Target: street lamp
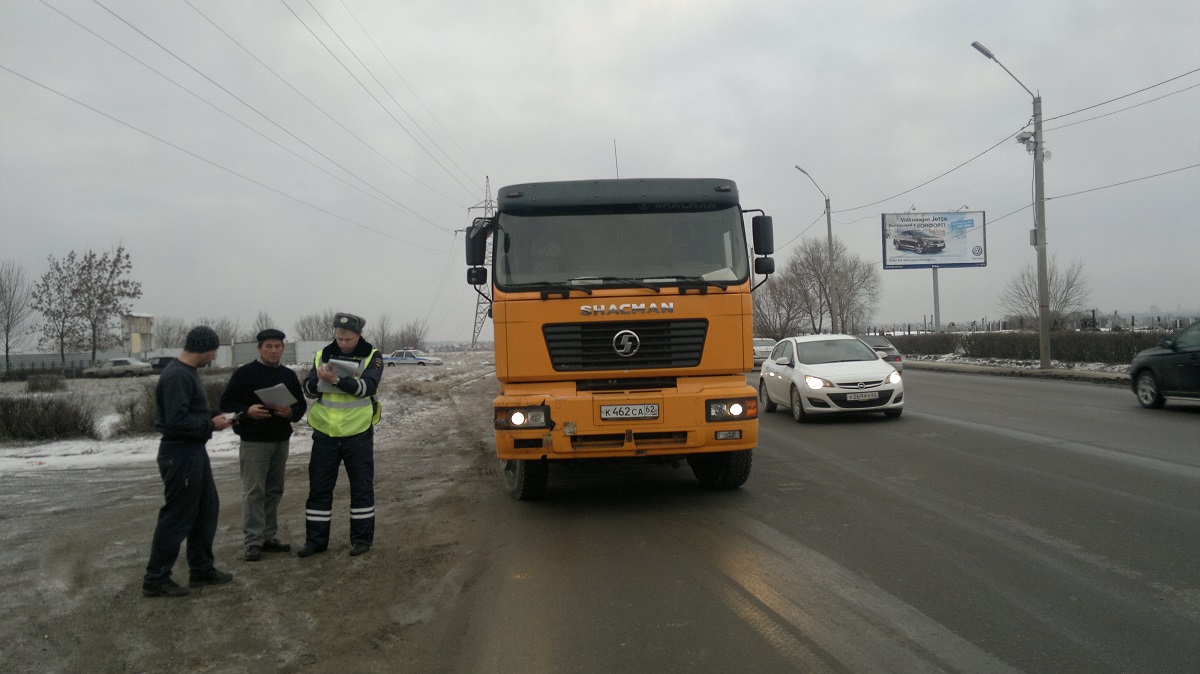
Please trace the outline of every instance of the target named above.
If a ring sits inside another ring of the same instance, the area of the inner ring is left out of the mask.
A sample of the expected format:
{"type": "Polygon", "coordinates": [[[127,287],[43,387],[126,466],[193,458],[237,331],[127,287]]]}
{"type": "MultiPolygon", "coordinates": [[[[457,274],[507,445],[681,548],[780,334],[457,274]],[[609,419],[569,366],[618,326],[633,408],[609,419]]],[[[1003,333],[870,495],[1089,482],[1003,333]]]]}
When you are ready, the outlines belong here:
{"type": "Polygon", "coordinates": [[[1040,96],[1033,93],[1000,62],[991,51],[977,41],[972,43],[972,47],[1004,69],[1033,99],[1034,133],[1031,139],[1018,139],[1028,145],[1032,141],[1034,154],[1035,188],[1035,229],[1031,236],[1037,254],[1038,293],[1039,311],[1039,338],[1040,368],[1049,369],[1051,365],[1049,330],[1050,317],[1048,291],[1048,276],[1046,256],[1046,232],[1043,164],[1046,156],[1042,122],[1042,100],[1040,96]]]}
{"type": "Polygon", "coordinates": [[[796,164],[795,168],[808,177],[825,199],[825,213],[827,222],[828,250],[830,261],[830,301],[831,323],[831,334],[839,333],[838,314],[837,289],[831,221],[830,199],[819,186],[808,172],[796,164]]]}

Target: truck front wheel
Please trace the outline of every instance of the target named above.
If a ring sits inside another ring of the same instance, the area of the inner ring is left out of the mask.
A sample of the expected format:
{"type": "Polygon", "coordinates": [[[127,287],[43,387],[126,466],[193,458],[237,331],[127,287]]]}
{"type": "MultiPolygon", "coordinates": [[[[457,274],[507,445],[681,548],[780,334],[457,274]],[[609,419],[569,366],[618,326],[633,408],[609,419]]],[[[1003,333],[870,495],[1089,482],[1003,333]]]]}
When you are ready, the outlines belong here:
{"type": "Polygon", "coordinates": [[[752,450],[697,454],[689,456],[688,463],[698,481],[703,487],[715,489],[733,489],[742,486],[749,477],[752,461],[752,450]]]}
{"type": "Polygon", "coordinates": [[[506,489],[511,497],[518,500],[528,501],[540,499],[545,493],[548,480],[549,460],[517,460],[501,460],[502,473],[506,489]]]}

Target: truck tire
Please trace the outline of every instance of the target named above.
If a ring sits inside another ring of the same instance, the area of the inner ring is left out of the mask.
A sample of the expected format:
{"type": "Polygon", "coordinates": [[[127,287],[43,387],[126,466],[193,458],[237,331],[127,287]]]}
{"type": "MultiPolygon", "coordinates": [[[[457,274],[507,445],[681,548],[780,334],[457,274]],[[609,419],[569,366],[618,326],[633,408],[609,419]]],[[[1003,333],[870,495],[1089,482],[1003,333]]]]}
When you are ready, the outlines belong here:
{"type": "Polygon", "coordinates": [[[549,460],[501,460],[501,469],[506,489],[511,497],[518,500],[529,501],[540,499],[545,493],[548,480],[549,460]]]}
{"type": "Polygon", "coordinates": [[[748,480],[752,462],[752,450],[741,450],[737,451],[697,454],[689,456],[687,461],[699,483],[705,488],[718,489],[732,489],[740,487],[748,480]]]}

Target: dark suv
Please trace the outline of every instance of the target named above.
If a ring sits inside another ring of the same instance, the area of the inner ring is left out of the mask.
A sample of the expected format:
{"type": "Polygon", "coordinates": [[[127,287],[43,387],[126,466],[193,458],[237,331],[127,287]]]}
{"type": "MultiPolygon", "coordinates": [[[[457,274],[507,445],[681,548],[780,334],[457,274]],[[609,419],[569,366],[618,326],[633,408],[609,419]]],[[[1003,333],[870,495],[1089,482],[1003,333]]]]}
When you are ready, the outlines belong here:
{"type": "Polygon", "coordinates": [[[1200,321],[1186,327],[1171,339],[1164,340],[1159,346],[1144,350],[1135,355],[1130,366],[1131,386],[1140,404],[1147,408],[1161,408],[1167,398],[1200,400],[1200,321]]]}
{"type": "Polygon", "coordinates": [[[893,246],[898,250],[908,248],[920,254],[928,251],[939,252],[945,249],[945,239],[928,231],[922,230],[902,230],[893,237],[893,246]]]}

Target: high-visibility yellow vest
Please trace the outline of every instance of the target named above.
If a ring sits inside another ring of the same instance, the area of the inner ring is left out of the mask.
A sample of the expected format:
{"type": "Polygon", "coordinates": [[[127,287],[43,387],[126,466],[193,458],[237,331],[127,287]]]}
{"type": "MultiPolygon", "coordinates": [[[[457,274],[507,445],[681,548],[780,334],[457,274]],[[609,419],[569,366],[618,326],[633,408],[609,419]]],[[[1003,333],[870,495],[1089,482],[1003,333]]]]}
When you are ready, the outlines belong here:
{"type": "MultiPolygon", "coordinates": [[[[361,398],[339,391],[333,392],[323,392],[308,413],[308,420],[311,427],[331,437],[346,437],[362,433],[380,420],[381,414],[381,407],[375,397],[361,398]]],[[[354,377],[357,381],[378,351],[374,349],[360,361],[354,377]]],[[[314,367],[320,368],[322,352],[318,352],[315,357],[314,367]]]]}

